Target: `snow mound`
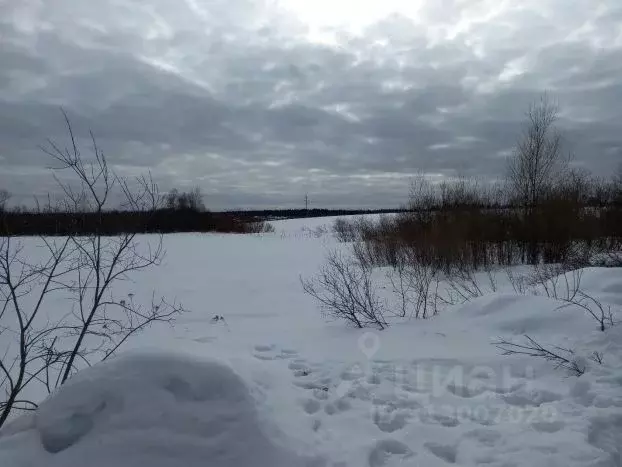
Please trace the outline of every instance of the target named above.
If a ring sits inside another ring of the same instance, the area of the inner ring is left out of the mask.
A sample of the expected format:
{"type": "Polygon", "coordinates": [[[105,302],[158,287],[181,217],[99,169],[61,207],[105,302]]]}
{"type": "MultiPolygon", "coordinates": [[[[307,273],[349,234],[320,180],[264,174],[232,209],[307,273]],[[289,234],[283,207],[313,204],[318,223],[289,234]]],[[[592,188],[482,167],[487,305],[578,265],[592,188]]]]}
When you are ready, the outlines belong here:
{"type": "Polygon", "coordinates": [[[603,302],[614,305],[622,306],[622,268],[600,268],[593,267],[582,269],[583,274],[581,282],[582,289],[592,295],[597,296],[603,302]]]}
{"type": "Polygon", "coordinates": [[[0,465],[65,466],[82,465],[86,459],[92,467],[118,465],[125,467],[191,466],[230,467],[261,466],[270,467],[279,465],[298,466],[304,464],[267,435],[269,431],[259,415],[249,391],[243,380],[227,366],[213,361],[199,361],[180,356],[144,354],[128,356],[97,365],[78,374],[41,405],[36,415],[16,420],[0,433],[0,465]]]}
{"type": "Polygon", "coordinates": [[[575,305],[565,306],[563,302],[546,297],[498,293],[495,293],[476,298],[453,311],[451,317],[457,313],[473,322],[481,321],[483,326],[500,334],[522,334],[529,333],[550,335],[551,332],[557,332],[572,336],[578,332],[584,333],[586,328],[595,326],[588,314],[575,305]]]}

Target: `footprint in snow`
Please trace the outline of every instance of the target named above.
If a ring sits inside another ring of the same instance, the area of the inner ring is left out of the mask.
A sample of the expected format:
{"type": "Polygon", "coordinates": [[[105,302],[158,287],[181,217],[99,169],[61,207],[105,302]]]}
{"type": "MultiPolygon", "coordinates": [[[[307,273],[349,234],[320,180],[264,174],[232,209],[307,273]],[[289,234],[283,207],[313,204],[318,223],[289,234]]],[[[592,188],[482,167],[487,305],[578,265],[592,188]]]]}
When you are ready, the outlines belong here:
{"type": "Polygon", "coordinates": [[[483,445],[489,447],[493,447],[502,439],[502,435],[497,431],[492,429],[484,428],[480,428],[469,431],[465,434],[465,438],[473,439],[483,445]]]}
{"type": "Polygon", "coordinates": [[[385,465],[389,462],[401,465],[408,465],[407,460],[416,454],[405,444],[397,440],[391,439],[386,439],[384,440],[377,441],[370,451],[368,458],[369,467],[381,467],[385,465]]]}
{"type": "Polygon", "coordinates": [[[470,387],[466,385],[451,383],[446,386],[446,388],[449,392],[458,397],[465,398],[472,398],[477,396],[485,392],[485,388],[477,387],[470,387]]]}
{"type": "Polygon", "coordinates": [[[619,465],[622,458],[622,414],[616,414],[594,417],[590,420],[590,424],[588,430],[588,443],[604,451],[609,458],[610,463],[606,465],[619,465]]]}
{"type": "Polygon", "coordinates": [[[535,422],[530,425],[535,430],[542,433],[554,433],[559,431],[564,428],[565,424],[563,421],[555,421],[551,422],[535,422]]]}
{"type": "Polygon", "coordinates": [[[435,456],[443,460],[448,463],[456,463],[457,454],[457,450],[455,446],[448,445],[435,443],[431,442],[426,442],[428,443],[424,443],[424,447],[431,453],[435,456]]]}
{"type": "Polygon", "coordinates": [[[324,408],[324,412],[328,415],[334,415],[340,412],[344,412],[350,409],[352,404],[347,400],[342,398],[335,401],[336,402],[327,403],[324,408]]]}
{"type": "Polygon", "coordinates": [[[275,344],[260,344],[254,346],[254,351],[253,356],[260,360],[266,361],[282,359],[290,359],[296,357],[298,354],[296,350],[290,349],[285,349],[277,350],[275,344]]]}
{"type": "Polygon", "coordinates": [[[305,360],[298,359],[288,364],[288,368],[293,372],[294,377],[298,378],[308,376],[313,373],[313,369],[308,366],[305,360]]]}
{"type": "Polygon", "coordinates": [[[375,410],[372,417],[374,424],[383,432],[388,433],[392,433],[405,427],[410,417],[410,413],[407,411],[400,411],[387,413],[375,410]]]}
{"type": "Polygon", "coordinates": [[[425,424],[440,425],[444,427],[451,428],[458,426],[461,422],[455,416],[440,414],[425,414],[427,415],[421,418],[421,422],[425,424]]]}
{"type": "Polygon", "coordinates": [[[526,406],[537,407],[545,403],[555,402],[560,400],[563,398],[560,394],[546,390],[536,390],[528,391],[521,389],[517,391],[503,396],[503,400],[508,404],[514,406],[520,406],[524,407],[526,406]]]}
{"type": "Polygon", "coordinates": [[[258,352],[268,352],[274,349],[275,348],[274,344],[269,344],[265,345],[257,345],[253,348],[258,352]]]}
{"type": "Polygon", "coordinates": [[[321,406],[320,402],[316,399],[306,399],[302,404],[302,405],[304,412],[310,415],[317,413],[321,408],[321,406]]]}
{"type": "Polygon", "coordinates": [[[208,343],[214,341],[215,339],[214,337],[206,336],[202,337],[201,337],[193,339],[194,342],[201,343],[208,343]]]}

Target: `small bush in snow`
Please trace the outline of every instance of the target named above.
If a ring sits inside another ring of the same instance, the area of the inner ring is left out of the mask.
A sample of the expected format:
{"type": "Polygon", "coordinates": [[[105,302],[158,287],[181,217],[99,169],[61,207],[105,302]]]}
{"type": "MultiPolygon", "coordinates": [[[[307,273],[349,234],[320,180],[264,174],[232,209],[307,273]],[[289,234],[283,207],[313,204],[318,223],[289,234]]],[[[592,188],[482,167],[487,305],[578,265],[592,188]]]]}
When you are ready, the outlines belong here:
{"type": "Polygon", "coordinates": [[[604,331],[615,324],[612,310],[610,305],[606,305],[601,302],[592,296],[581,290],[577,290],[573,297],[565,300],[567,303],[558,308],[564,308],[573,305],[578,306],[584,310],[593,318],[597,321],[600,331],[604,331]]]}
{"type": "Polygon", "coordinates": [[[494,272],[490,266],[484,266],[480,271],[467,267],[459,268],[452,271],[446,276],[447,285],[447,289],[444,296],[439,296],[438,299],[446,305],[452,305],[465,303],[478,297],[497,291],[497,279],[494,272]],[[477,277],[477,272],[481,273],[482,278],[477,277]],[[485,272],[485,279],[482,277],[485,272]]]}
{"type": "Polygon", "coordinates": [[[385,310],[384,304],[378,296],[376,289],[371,276],[371,268],[366,267],[356,260],[337,251],[330,251],[327,257],[326,263],[315,277],[308,279],[301,278],[303,290],[318,301],[326,314],[334,318],[343,319],[359,328],[371,326],[383,329],[387,326],[384,316],[385,310]]]}
{"type": "Polygon", "coordinates": [[[535,287],[535,292],[543,292],[547,297],[567,301],[573,301],[580,291],[583,269],[575,269],[572,264],[540,264],[535,266],[528,279],[528,284],[535,287]]]}
{"type": "Polygon", "coordinates": [[[562,368],[568,371],[571,375],[580,376],[584,374],[586,370],[585,362],[582,359],[575,356],[572,350],[556,346],[547,348],[542,345],[529,336],[525,335],[525,343],[521,344],[514,343],[504,339],[500,339],[494,343],[503,355],[524,355],[542,358],[548,361],[555,363],[555,368],[562,368]]]}
{"type": "Polygon", "coordinates": [[[252,222],[247,224],[247,233],[274,233],[275,229],[273,225],[267,222],[263,221],[252,222]]]}
{"type": "Polygon", "coordinates": [[[440,271],[432,266],[420,260],[400,255],[401,256],[387,275],[391,285],[392,291],[398,298],[400,305],[398,316],[401,317],[427,318],[430,314],[430,307],[433,314],[437,314],[437,302],[438,296],[437,292],[439,280],[440,271]],[[433,284],[437,284],[433,294],[433,284]]]}
{"type": "Polygon", "coordinates": [[[333,231],[338,241],[345,243],[346,242],[354,242],[357,238],[357,227],[354,223],[347,220],[343,218],[337,218],[333,224],[333,231]]]}

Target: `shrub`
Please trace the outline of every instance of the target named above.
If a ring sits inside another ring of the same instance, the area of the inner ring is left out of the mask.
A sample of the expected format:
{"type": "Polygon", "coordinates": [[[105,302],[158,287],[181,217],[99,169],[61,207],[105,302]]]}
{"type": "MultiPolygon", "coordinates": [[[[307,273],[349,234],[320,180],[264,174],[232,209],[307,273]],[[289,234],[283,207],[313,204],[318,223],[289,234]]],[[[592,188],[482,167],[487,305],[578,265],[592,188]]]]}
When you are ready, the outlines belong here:
{"type": "Polygon", "coordinates": [[[357,238],[357,230],[355,224],[343,218],[337,218],[333,224],[333,231],[338,241],[343,242],[354,242],[357,238]]]}
{"type": "Polygon", "coordinates": [[[371,326],[383,329],[388,325],[384,318],[385,308],[384,304],[378,295],[371,276],[371,270],[352,258],[337,251],[330,251],[327,257],[326,263],[315,277],[308,279],[300,278],[303,290],[320,303],[322,311],[329,316],[338,319],[342,319],[359,328],[371,326]]]}
{"type": "Polygon", "coordinates": [[[111,237],[102,220],[104,211],[114,187],[119,187],[125,202],[134,213],[141,213],[140,219],[148,219],[156,211],[159,201],[157,188],[150,179],[143,177],[136,180],[138,188],[130,191],[127,181],[119,177],[108,166],[93,137],[94,160],[86,162],[76,145],[69,121],[65,115],[71,145],[63,150],[52,141],[44,150],[59,165],[58,169],[71,175],[79,188],[73,188],[57,180],[66,196],[64,204],[68,218],[77,222],[83,219],[85,207],[89,212],[90,232],[79,231],[76,225],[68,227],[62,238],[41,237],[39,246],[41,261],[31,257],[20,242],[8,235],[7,226],[0,240],[0,334],[6,333],[12,336],[0,357],[0,428],[14,409],[32,410],[38,406],[27,398],[30,386],[38,384],[49,392],[63,384],[79,369],[110,357],[131,337],[155,322],[170,322],[184,309],[152,295],[151,303],[142,303],[130,293],[123,299],[116,295],[114,285],[130,278],[136,273],[159,264],[164,253],[161,238],[143,248],[135,232],[123,232],[111,237]],[[70,311],[59,316],[44,311],[51,300],[60,298],[71,300],[70,311]]]}
{"type": "MultiPolygon", "coordinates": [[[[514,343],[505,339],[500,339],[493,343],[502,353],[502,355],[524,355],[541,358],[554,363],[556,368],[561,368],[566,370],[570,374],[578,377],[583,375],[587,369],[584,361],[576,356],[572,350],[556,346],[553,346],[548,348],[534,340],[531,336],[524,335],[525,343],[522,344],[514,343]]],[[[602,354],[595,352],[592,355],[592,359],[598,363],[602,363],[602,354]]]]}
{"type": "Polygon", "coordinates": [[[429,306],[432,306],[432,313],[437,314],[437,301],[438,295],[436,289],[433,294],[431,288],[433,283],[436,283],[438,289],[439,271],[431,266],[415,258],[401,257],[397,262],[393,268],[387,275],[391,284],[392,292],[398,297],[400,304],[400,310],[397,316],[404,317],[412,317],[426,319],[429,315],[429,306]]]}

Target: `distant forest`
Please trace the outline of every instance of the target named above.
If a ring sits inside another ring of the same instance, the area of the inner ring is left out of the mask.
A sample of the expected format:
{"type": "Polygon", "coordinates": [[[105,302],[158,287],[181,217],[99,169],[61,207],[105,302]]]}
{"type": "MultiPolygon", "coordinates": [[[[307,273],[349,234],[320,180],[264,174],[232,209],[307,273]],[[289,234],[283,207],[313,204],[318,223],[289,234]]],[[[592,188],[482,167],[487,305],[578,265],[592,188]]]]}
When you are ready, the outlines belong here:
{"type": "Polygon", "coordinates": [[[395,212],[399,210],[360,210],[298,209],[215,212],[195,210],[189,208],[181,210],[166,208],[153,211],[131,211],[77,212],[31,211],[21,210],[0,211],[0,235],[26,236],[37,235],[88,235],[96,232],[105,235],[116,235],[120,233],[160,233],[193,232],[249,233],[265,232],[269,228],[266,221],[281,219],[369,214],[395,212]]]}
{"type": "Polygon", "coordinates": [[[407,209],[329,209],[319,208],[307,209],[302,208],[298,209],[274,209],[252,210],[229,210],[222,213],[229,214],[243,218],[248,216],[265,220],[292,219],[298,218],[313,217],[347,216],[349,215],[382,214],[403,212],[407,209]]]}
{"type": "Polygon", "coordinates": [[[339,216],[399,212],[404,210],[396,209],[362,210],[334,209],[283,209],[210,211],[205,208],[202,195],[198,189],[187,192],[173,190],[164,196],[156,209],[142,210],[110,210],[100,211],[78,208],[67,209],[63,207],[39,207],[32,209],[21,207],[9,209],[6,204],[10,195],[5,192],[0,208],[0,235],[26,236],[37,235],[86,235],[97,233],[104,235],[116,235],[120,233],[160,233],[193,232],[252,233],[271,230],[267,222],[271,220],[314,217],[339,216]]]}

